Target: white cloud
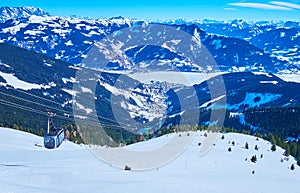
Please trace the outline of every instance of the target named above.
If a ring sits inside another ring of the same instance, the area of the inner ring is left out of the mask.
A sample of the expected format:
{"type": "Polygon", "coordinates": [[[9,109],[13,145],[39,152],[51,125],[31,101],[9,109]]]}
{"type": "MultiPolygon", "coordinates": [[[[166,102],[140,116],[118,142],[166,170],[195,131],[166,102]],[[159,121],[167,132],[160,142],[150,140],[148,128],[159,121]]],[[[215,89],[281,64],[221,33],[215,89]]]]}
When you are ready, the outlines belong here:
{"type": "Polygon", "coordinates": [[[250,3],[245,2],[241,3],[230,3],[227,5],[239,7],[254,8],[259,9],[276,10],[283,10],[287,11],[289,10],[293,10],[292,8],[283,6],[267,4],[259,3],[250,3]]]}
{"type": "Polygon", "coordinates": [[[287,7],[295,9],[300,9],[300,5],[292,3],[277,1],[271,1],[270,3],[275,5],[287,7]]]}
{"type": "Polygon", "coordinates": [[[223,9],[225,10],[232,11],[236,11],[238,9],[232,8],[227,8],[229,7],[223,9]]]}

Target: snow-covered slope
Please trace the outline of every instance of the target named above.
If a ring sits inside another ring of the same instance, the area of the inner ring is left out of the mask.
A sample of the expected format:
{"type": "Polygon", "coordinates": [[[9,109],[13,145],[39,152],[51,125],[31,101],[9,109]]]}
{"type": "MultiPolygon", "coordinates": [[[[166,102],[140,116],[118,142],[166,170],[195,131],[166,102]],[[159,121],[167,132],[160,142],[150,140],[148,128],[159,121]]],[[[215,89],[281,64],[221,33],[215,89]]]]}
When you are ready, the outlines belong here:
{"type": "MultiPolygon", "coordinates": [[[[0,192],[28,192],[32,193],[39,192],[128,192],[184,192],[237,193],[270,192],[274,193],[285,192],[296,192],[300,182],[300,169],[297,165],[294,171],[289,169],[291,164],[295,164],[295,160],[291,157],[281,162],[281,158],[285,159],[282,149],[278,147],[276,152],[270,151],[271,144],[261,139],[257,140],[253,137],[239,134],[224,134],[225,140],[219,139],[208,154],[203,157],[199,156],[199,148],[198,143],[203,141],[205,132],[196,132],[192,142],[180,156],[168,165],[152,170],[139,172],[119,170],[101,162],[89,151],[87,147],[65,142],[56,150],[48,150],[42,147],[42,138],[26,133],[9,129],[0,128],[0,192]],[[258,157],[256,163],[249,161],[254,154],[258,157]],[[244,148],[246,141],[249,145],[249,149],[244,148]],[[259,147],[258,151],[254,150],[255,144],[259,147]],[[228,151],[229,146],[233,151],[228,151]],[[234,147],[232,141],[236,142],[234,147]]],[[[177,134],[168,134],[152,141],[143,142],[127,148],[138,150],[148,149],[156,145],[162,145],[177,134]]]]}

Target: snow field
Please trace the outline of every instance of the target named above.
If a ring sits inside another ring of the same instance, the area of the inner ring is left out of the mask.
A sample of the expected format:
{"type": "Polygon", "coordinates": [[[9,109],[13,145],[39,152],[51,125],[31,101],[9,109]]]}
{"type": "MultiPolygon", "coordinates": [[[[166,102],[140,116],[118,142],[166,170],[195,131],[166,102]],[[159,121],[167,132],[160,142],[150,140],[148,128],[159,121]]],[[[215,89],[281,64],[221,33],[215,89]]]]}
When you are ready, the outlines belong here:
{"type": "MultiPolygon", "coordinates": [[[[41,146],[44,139],[34,135],[10,129],[0,128],[0,192],[28,193],[47,192],[71,193],[78,192],[140,192],[185,192],[238,193],[242,192],[249,193],[270,192],[274,193],[288,192],[295,193],[300,186],[300,169],[297,165],[293,172],[289,168],[292,164],[297,162],[290,156],[288,161],[281,162],[284,150],[278,147],[275,152],[270,151],[271,143],[261,139],[257,141],[256,137],[232,133],[224,134],[224,139],[219,139],[212,145],[212,149],[204,156],[200,156],[200,148],[197,144],[203,142],[205,132],[195,132],[189,146],[172,162],[159,168],[145,171],[125,171],[110,166],[102,162],[93,155],[85,145],[81,146],[65,141],[58,149],[48,150],[41,146]],[[257,155],[257,162],[253,163],[249,160],[253,155],[257,155]],[[244,148],[246,142],[250,145],[248,150],[244,148]],[[259,147],[258,151],[254,150],[255,144],[259,147]],[[228,151],[229,146],[233,151],[228,151]],[[234,140],[235,146],[231,145],[234,140]],[[263,158],[259,157],[263,153],[263,158]]],[[[176,134],[170,134],[152,140],[131,145],[124,148],[144,151],[163,146],[176,134]]],[[[219,134],[220,138],[223,134],[219,134]]]]}

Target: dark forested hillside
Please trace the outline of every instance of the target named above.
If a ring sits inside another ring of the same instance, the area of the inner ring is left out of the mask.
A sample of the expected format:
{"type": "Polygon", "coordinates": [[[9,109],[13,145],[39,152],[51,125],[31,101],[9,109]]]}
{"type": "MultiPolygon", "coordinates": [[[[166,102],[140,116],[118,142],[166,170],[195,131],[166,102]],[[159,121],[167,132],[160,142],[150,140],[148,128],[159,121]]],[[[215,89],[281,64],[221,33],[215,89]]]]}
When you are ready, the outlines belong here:
{"type": "Polygon", "coordinates": [[[245,116],[246,122],[254,126],[261,128],[261,129],[278,135],[284,137],[291,137],[298,138],[300,134],[300,109],[299,105],[294,107],[276,107],[260,108],[256,108],[250,109],[245,112],[245,116]]]}

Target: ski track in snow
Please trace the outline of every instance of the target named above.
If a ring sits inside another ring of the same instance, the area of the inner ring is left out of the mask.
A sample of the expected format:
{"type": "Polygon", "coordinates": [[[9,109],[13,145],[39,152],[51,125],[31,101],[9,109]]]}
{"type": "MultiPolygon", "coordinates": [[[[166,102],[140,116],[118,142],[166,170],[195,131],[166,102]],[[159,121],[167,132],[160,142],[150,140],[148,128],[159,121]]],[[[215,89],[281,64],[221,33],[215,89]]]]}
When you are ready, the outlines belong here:
{"type": "MultiPolygon", "coordinates": [[[[50,150],[37,146],[43,144],[43,138],[27,133],[5,128],[0,128],[0,192],[28,193],[49,192],[69,193],[80,192],[151,192],[180,192],[241,193],[248,193],[269,192],[276,193],[289,192],[293,193],[299,189],[300,179],[300,169],[297,165],[294,171],[288,169],[295,161],[291,156],[288,161],[280,162],[283,151],[279,146],[275,152],[270,151],[271,144],[261,139],[257,141],[255,137],[232,133],[224,134],[225,140],[219,139],[208,154],[204,157],[199,156],[199,148],[198,143],[204,140],[203,132],[196,132],[192,142],[189,146],[179,157],[169,164],[153,170],[136,172],[116,169],[98,160],[84,145],[80,146],[67,141],[62,144],[58,149],[50,150]],[[249,161],[253,155],[257,155],[257,164],[249,161]],[[247,141],[249,145],[249,151],[243,147],[247,141]],[[258,151],[254,150],[255,144],[259,147],[258,151]],[[227,151],[230,146],[233,152],[227,151]],[[235,147],[231,144],[234,139],[235,147]],[[262,153],[264,158],[259,158],[262,153]],[[254,169],[255,174],[251,174],[254,169]]],[[[142,149],[151,148],[165,144],[174,133],[154,139],[151,145],[152,140],[136,144],[125,148],[142,149]]]]}

